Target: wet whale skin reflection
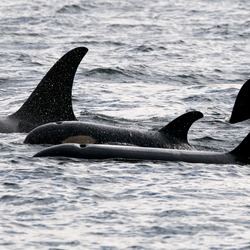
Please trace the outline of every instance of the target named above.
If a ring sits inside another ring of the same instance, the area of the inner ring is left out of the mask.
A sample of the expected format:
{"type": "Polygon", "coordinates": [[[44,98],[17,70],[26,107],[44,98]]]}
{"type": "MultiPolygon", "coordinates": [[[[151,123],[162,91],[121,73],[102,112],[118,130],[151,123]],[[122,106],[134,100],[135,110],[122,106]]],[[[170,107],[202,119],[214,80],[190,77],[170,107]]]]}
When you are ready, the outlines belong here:
{"type": "Polygon", "coordinates": [[[188,142],[188,132],[192,124],[204,115],[198,111],[190,111],[178,117],[159,130],[140,130],[125,128],[117,126],[113,126],[91,123],[76,121],[50,123],[39,126],[30,132],[25,139],[24,143],[35,144],[50,144],[73,143],[84,143],[107,144],[120,144],[133,145],[145,147],[171,148],[190,149],[192,148],[188,142]]]}
{"type": "Polygon", "coordinates": [[[29,132],[34,128],[38,126],[49,122],[67,120],[65,121],[73,120],[77,120],[73,112],[72,105],[72,87],[75,74],[78,66],[88,50],[86,47],[79,47],[70,51],[60,58],[47,73],[32,93],[19,110],[9,116],[0,118],[0,133],[29,132]]]}

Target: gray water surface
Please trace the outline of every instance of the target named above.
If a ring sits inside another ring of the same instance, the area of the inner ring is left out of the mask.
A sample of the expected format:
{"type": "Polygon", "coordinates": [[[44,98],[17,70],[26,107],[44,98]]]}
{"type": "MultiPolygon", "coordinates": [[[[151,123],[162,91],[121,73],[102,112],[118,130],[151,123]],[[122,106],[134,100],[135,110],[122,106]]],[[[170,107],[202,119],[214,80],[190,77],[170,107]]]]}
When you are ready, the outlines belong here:
{"type": "MultiPolygon", "coordinates": [[[[97,1],[52,1],[2,0],[0,4],[0,107],[2,116],[15,112],[23,103],[49,69],[64,53],[78,46],[87,46],[89,50],[79,67],[75,78],[73,92],[73,103],[75,114],[80,120],[134,128],[161,128],[174,118],[190,110],[198,110],[204,113],[205,117],[193,125],[189,134],[189,142],[199,149],[222,152],[232,150],[249,132],[249,121],[234,125],[227,123],[237,94],[243,83],[250,78],[250,19],[249,14],[250,2],[246,0],[182,1],[140,1],[97,1]]],[[[249,166],[176,163],[93,161],[60,158],[50,159],[36,159],[31,156],[45,147],[22,144],[26,134],[0,134],[0,249],[184,249],[250,249],[250,201],[249,166]]]]}

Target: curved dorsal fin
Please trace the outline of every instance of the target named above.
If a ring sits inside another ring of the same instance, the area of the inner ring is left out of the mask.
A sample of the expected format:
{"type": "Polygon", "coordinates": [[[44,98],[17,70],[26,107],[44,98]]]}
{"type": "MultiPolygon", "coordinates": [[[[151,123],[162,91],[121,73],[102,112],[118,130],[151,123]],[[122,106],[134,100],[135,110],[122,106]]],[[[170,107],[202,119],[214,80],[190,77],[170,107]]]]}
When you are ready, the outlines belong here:
{"type": "Polygon", "coordinates": [[[87,53],[88,49],[84,47],[79,47],[72,50],[67,53],[57,61],[44,77],[26,101],[17,112],[9,116],[21,120],[25,120],[27,123],[32,122],[34,125],[34,127],[38,125],[50,122],[62,120],[76,120],[72,107],[72,87],[75,74],[78,66],[82,59],[85,55],[87,53]]]}
{"type": "Polygon", "coordinates": [[[190,128],[193,123],[197,120],[203,117],[203,115],[201,112],[197,111],[190,111],[192,112],[188,112],[178,117],[172,121],[164,127],[158,131],[167,135],[170,135],[175,138],[181,140],[179,141],[183,141],[187,142],[187,135],[190,128]]]}
{"type": "Polygon", "coordinates": [[[246,120],[250,118],[250,109],[249,111],[250,105],[250,80],[247,80],[241,88],[236,98],[235,102],[230,119],[229,120],[230,123],[235,123],[240,122],[246,120]]]}

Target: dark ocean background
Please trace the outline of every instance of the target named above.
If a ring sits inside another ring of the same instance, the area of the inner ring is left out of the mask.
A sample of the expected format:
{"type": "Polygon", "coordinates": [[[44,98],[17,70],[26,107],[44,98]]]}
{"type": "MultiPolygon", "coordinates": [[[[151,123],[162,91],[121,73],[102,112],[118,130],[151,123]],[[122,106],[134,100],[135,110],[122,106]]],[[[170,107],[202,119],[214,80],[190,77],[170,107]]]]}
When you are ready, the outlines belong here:
{"type": "MultiPolygon", "coordinates": [[[[86,46],[89,51],[78,68],[73,87],[73,105],[75,113],[79,120],[134,128],[158,129],[186,111],[198,110],[204,113],[204,118],[194,124],[189,133],[189,142],[198,149],[222,152],[230,151],[240,143],[250,130],[250,121],[233,125],[228,122],[237,93],[244,82],[250,78],[250,0],[181,1],[145,0],[134,1],[102,0],[80,1],[2,0],[0,4],[0,101],[1,115],[9,115],[20,107],[53,64],[66,52],[78,46],[86,46]]],[[[177,163],[129,162],[81,160],[62,158],[39,159],[31,157],[44,147],[22,144],[26,134],[0,134],[0,249],[101,249],[105,250],[128,249],[250,249],[250,166],[177,163]]]]}

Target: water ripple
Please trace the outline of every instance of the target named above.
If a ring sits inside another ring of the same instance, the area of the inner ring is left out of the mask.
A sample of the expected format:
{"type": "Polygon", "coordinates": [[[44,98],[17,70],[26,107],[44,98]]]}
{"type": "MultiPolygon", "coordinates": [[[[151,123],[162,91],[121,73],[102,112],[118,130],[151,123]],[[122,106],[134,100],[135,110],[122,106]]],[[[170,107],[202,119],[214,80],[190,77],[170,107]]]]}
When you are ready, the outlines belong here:
{"type": "MultiPolygon", "coordinates": [[[[190,110],[201,110],[204,114],[204,118],[194,123],[188,135],[190,143],[198,149],[226,152],[234,148],[249,132],[248,122],[232,125],[227,122],[239,89],[249,76],[249,1],[159,1],[77,1],[71,2],[28,0],[13,1],[2,0],[0,8],[1,41],[0,50],[0,89],[2,115],[9,115],[17,110],[56,60],[73,47],[86,46],[89,51],[78,68],[73,87],[73,108],[79,120],[140,129],[159,129],[178,116],[190,110]]],[[[10,249],[183,249],[249,249],[249,166],[177,163],[163,162],[140,162],[98,161],[62,158],[35,159],[31,156],[43,149],[43,145],[23,145],[24,134],[0,134],[0,178],[1,182],[0,213],[1,248],[10,249]]]]}

